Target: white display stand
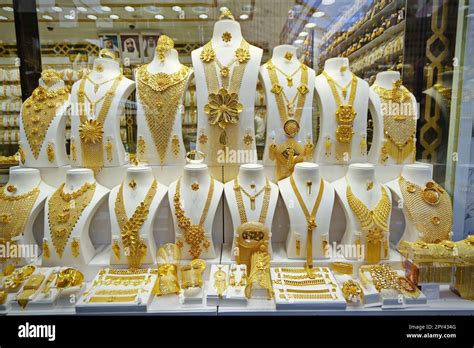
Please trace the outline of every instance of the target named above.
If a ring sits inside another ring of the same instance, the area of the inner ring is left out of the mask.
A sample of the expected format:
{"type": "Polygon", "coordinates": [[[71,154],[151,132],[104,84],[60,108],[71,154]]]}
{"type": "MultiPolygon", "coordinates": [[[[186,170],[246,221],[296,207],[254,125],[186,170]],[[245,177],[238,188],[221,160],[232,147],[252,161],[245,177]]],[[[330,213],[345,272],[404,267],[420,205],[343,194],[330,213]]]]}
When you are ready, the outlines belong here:
{"type": "MultiPolygon", "coordinates": [[[[209,174],[209,170],[208,166],[202,163],[190,163],[184,166],[183,175],[181,178],[181,207],[186,212],[186,216],[191,219],[192,223],[199,223],[208,194],[211,180],[214,180],[214,190],[207,217],[204,223],[205,236],[210,244],[207,250],[203,248],[200,259],[213,259],[217,257],[216,250],[216,242],[218,237],[212,234],[215,215],[221,198],[224,185],[211,177],[209,174]],[[199,190],[192,190],[192,184],[199,184],[199,190]]],[[[175,241],[183,241],[183,246],[181,250],[181,259],[186,260],[192,259],[189,253],[190,246],[184,240],[184,236],[183,232],[179,226],[176,218],[174,204],[174,198],[176,191],[177,181],[170,184],[168,194],[169,202],[174,224],[175,236],[175,241]]]]}
{"type": "MultiPolygon", "coordinates": [[[[104,133],[102,138],[103,150],[103,161],[104,167],[102,171],[107,167],[116,167],[123,166],[128,160],[122,141],[120,134],[120,115],[123,115],[126,100],[135,88],[135,83],[131,80],[123,77],[116,90],[103,126],[104,133]],[[111,159],[107,159],[107,152],[105,147],[108,142],[112,143],[111,159]]],[[[85,84],[85,92],[92,101],[96,101],[103,97],[110,89],[114,81],[114,77],[121,75],[120,65],[117,61],[107,58],[97,58],[94,62],[93,70],[90,74],[83,77],[87,79],[87,76],[97,84],[104,83],[94,93],[94,85],[88,80],[85,84]],[[101,68],[97,68],[100,64],[101,68]]],[[[77,105],[71,108],[71,144],[74,144],[76,149],[76,162],[71,156],[71,165],[74,167],[83,167],[82,151],[79,130],[81,124],[79,115],[78,100],[78,91],[83,79],[80,79],[72,86],[71,97],[71,105],[77,105]]],[[[96,106],[97,115],[92,115],[88,112],[90,104],[85,97],[84,102],[87,117],[96,119],[104,103],[104,99],[100,100],[96,106]]]]}
{"type": "MultiPolygon", "coordinates": [[[[237,177],[239,185],[243,187],[249,194],[255,194],[266,185],[266,179],[263,165],[257,164],[244,164],[240,166],[239,173],[237,177]],[[250,189],[253,184],[255,189],[250,189]]],[[[235,237],[237,229],[242,222],[239,215],[239,211],[234,191],[235,179],[225,184],[224,189],[226,200],[230,211],[234,234],[232,260],[235,260],[236,252],[236,244],[235,237]]],[[[279,195],[278,186],[269,181],[271,189],[267,216],[264,223],[269,229],[269,247],[268,251],[271,256],[271,234],[273,218],[279,195]]],[[[242,192],[242,197],[244,204],[248,222],[259,221],[259,217],[262,209],[265,192],[263,192],[255,199],[255,210],[251,210],[250,205],[250,199],[242,192]]]]}
{"type": "MultiPolygon", "coordinates": [[[[140,86],[137,82],[137,139],[143,138],[146,144],[144,154],[140,154],[139,160],[150,165],[184,165],[184,160],[186,151],[183,140],[182,131],[182,118],[184,97],[192,75],[192,70],[190,70],[186,78],[186,86],[183,91],[183,95],[176,111],[175,118],[172,128],[165,158],[161,161],[160,157],[156,149],[146,118],[144,109],[138,91],[140,86]],[[172,146],[171,142],[173,137],[177,137],[179,144],[179,152],[175,155],[172,150],[172,146]]],[[[152,61],[146,67],[147,71],[152,74],[172,74],[177,72],[183,67],[180,62],[178,52],[174,49],[170,49],[165,55],[165,60],[162,62],[157,56],[156,52],[152,61]]],[[[158,113],[157,117],[161,117],[158,113]]]]}
{"type": "MultiPolygon", "coordinates": [[[[45,229],[44,240],[48,241],[50,252],[49,258],[42,257],[42,266],[52,266],[73,265],[83,272],[95,254],[95,250],[89,233],[89,228],[93,217],[103,202],[106,200],[109,190],[97,183],[96,184],[94,195],[89,205],[83,211],[71,232],[62,257],[60,258],[53,245],[48,218],[49,210],[49,201],[51,197],[46,201],[45,210],[45,229]],[[80,249],[78,257],[72,256],[70,244],[73,238],[79,241],[80,249]]],[[[84,169],[72,169],[67,172],[64,192],[69,193],[79,189],[83,184],[96,182],[92,170],[83,168],[84,169]]]]}
{"type": "MultiPolygon", "coordinates": [[[[139,166],[137,167],[129,167],[126,172],[126,177],[123,183],[123,199],[128,218],[130,218],[137,207],[145,198],[155,178],[150,167],[139,166]],[[129,184],[133,180],[136,186],[133,189],[129,184]]],[[[147,247],[147,252],[141,264],[152,264],[156,262],[156,245],[153,233],[153,226],[157,212],[167,192],[167,186],[157,182],[156,193],[150,206],[148,215],[146,220],[140,228],[140,235],[147,247]]],[[[121,237],[121,231],[119,227],[115,210],[115,205],[120,185],[111,190],[109,197],[109,209],[111,222],[112,238],[112,245],[117,242],[120,247],[120,258],[118,258],[113,251],[110,255],[110,264],[116,265],[117,264],[123,265],[128,263],[121,237]]]]}
{"type": "MultiPolygon", "coordinates": [[[[239,124],[226,131],[229,137],[237,138],[237,148],[228,150],[246,151],[243,152],[256,157],[256,151],[254,121],[254,107],[257,81],[263,49],[250,45],[249,48],[251,58],[245,63],[246,67],[243,75],[242,82],[239,93],[239,101],[243,106],[243,110],[239,116],[239,124]],[[244,144],[244,136],[249,133],[253,138],[252,144],[248,145],[244,144]]],[[[235,57],[235,51],[240,45],[243,38],[240,25],[236,20],[224,19],[216,22],[214,26],[211,42],[217,58],[223,65],[230,63],[235,57]],[[232,38],[230,42],[224,42],[221,37],[225,32],[230,33],[232,38]]],[[[192,51],[192,60],[195,77],[198,118],[198,135],[202,132],[206,134],[210,134],[210,127],[215,127],[209,124],[208,117],[204,110],[204,106],[208,103],[208,97],[209,93],[205,76],[203,63],[200,58],[203,47],[192,51]]],[[[198,141],[196,145],[198,150],[207,154],[206,161],[212,171],[219,170],[215,166],[226,165],[225,182],[234,177],[238,170],[239,163],[237,156],[234,163],[231,163],[225,159],[223,164],[216,155],[218,150],[213,143],[218,143],[219,139],[211,140],[210,137],[206,144],[202,144],[198,141]]],[[[236,62],[230,70],[230,77],[237,63],[236,62]]]]}
{"type": "MultiPolygon", "coordinates": [[[[37,168],[44,167],[46,168],[51,167],[55,168],[63,166],[69,163],[69,160],[66,151],[65,141],[66,135],[66,111],[68,110],[70,103],[70,95],[64,104],[58,107],[56,111],[56,115],[51,122],[47,130],[37,159],[36,160],[28,142],[23,123],[22,115],[20,112],[19,131],[19,144],[25,154],[25,161],[23,164],[20,160],[20,165],[26,167],[33,167],[37,168]],[[54,157],[52,161],[48,161],[47,149],[50,144],[54,150],[54,157]]],[[[65,86],[65,83],[61,80],[48,87],[40,77],[39,81],[39,85],[50,91],[55,91],[65,86]]],[[[42,106],[46,108],[47,104],[42,106]]]]}
{"type": "MultiPolygon", "coordinates": [[[[286,249],[288,258],[301,259],[306,259],[307,221],[293,189],[289,177],[280,181],[278,184],[289,215],[290,222],[288,236],[286,242],[286,249]]],[[[329,245],[329,231],[335,195],[332,185],[328,182],[324,181],[324,192],[315,219],[317,226],[313,231],[312,254],[314,259],[328,258],[325,254],[324,248],[329,245]]],[[[303,162],[295,165],[293,176],[296,185],[304,201],[310,214],[321,188],[321,175],[319,166],[315,163],[303,162]],[[308,182],[311,182],[311,193],[309,194],[308,182]]]]}
{"type": "MultiPolygon", "coordinates": [[[[391,202],[391,195],[390,190],[376,179],[375,174],[375,165],[359,163],[349,165],[348,171],[346,177],[333,182],[334,188],[338,196],[343,208],[346,222],[346,227],[344,235],[341,241],[342,245],[356,246],[358,240],[362,246],[366,246],[366,235],[360,228],[360,224],[357,218],[353,212],[347,200],[346,193],[348,183],[350,184],[353,194],[365,204],[368,209],[373,209],[378,203],[382,196],[381,187],[385,190],[391,202]],[[367,188],[370,183],[374,186],[369,190],[367,188]]],[[[381,248],[382,250],[380,260],[390,259],[389,234],[388,230],[384,235],[381,248]],[[383,252],[387,250],[387,255],[383,252]]],[[[351,259],[357,258],[357,255],[345,255],[346,258],[351,259]]],[[[390,213],[386,224],[390,225],[390,213]]]]}
{"type": "MultiPolygon", "coordinates": [[[[361,152],[360,144],[363,138],[367,139],[367,115],[370,108],[374,122],[380,124],[380,116],[374,106],[374,96],[368,85],[364,80],[357,78],[357,90],[353,106],[356,112],[356,116],[352,125],[354,134],[352,138],[350,158],[344,158],[348,160],[337,161],[335,154],[337,141],[335,135],[337,127],[337,123],[335,114],[337,108],[335,99],[327,80],[323,75],[317,75],[315,84],[316,90],[316,101],[319,105],[319,110],[321,110],[319,139],[315,152],[316,162],[322,164],[345,164],[363,162],[367,161],[368,156],[361,152]],[[328,137],[331,141],[331,152],[330,156],[326,156],[325,151],[325,144],[328,137]]],[[[349,68],[349,62],[347,58],[332,58],[325,61],[324,70],[341,86],[348,86],[346,101],[349,99],[350,92],[350,85],[353,74],[349,68]]],[[[340,88],[336,87],[341,97],[342,99],[342,94],[340,88]]]]}

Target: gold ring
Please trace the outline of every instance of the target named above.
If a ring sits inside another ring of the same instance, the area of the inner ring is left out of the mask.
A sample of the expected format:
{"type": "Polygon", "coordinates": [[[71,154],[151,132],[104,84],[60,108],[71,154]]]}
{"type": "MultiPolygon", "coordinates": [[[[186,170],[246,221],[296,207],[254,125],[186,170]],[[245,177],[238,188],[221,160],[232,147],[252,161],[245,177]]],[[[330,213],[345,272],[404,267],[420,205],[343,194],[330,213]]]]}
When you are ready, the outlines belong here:
{"type": "Polygon", "coordinates": [[[203,152],[196,150],[192,150],[188,152],[187,151],[185,158],[187,163],[202,163],[204,160],[206,156],[203,152]],[[194,159],[191,159],[191,156],[194,156],[194,159]],[[198,159],[197,157],[199,156],[200,158],[198,159]]]}

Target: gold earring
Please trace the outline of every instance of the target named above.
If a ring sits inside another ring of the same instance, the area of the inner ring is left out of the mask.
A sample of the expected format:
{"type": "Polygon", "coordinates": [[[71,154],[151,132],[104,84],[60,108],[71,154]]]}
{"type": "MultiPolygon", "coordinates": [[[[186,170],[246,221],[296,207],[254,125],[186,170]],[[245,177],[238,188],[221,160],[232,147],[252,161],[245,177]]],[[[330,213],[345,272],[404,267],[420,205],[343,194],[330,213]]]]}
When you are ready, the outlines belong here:
{"type": "Polygon", "coordinates": [[[180,149],[180,142],[178,137],[175,133],[175,136],[174,134],[171,141],[172,147],[172,151],[175,157],[175,158],[179,155],[180,149]]]}
{"type": "Polygon", "coordinates": [[[47,152],[48,161],[51,163],[54,161],[55,157],[55,153],[53,144],[49,143],[47,146],[46,152],[47,152]]]}
{"type": "Polygon", "coordinates": [[[74,238],[71,243],[71,252],[73,257],[78,257],[80,253],[80,248],[79,241],[75,238],[74,238]]]}
{"type": "Polygon", "coordinates": [[[133,189],[133,191],[136,187],[136,185],[137,185],[135,180],[133,179],[128,182],[129,187],[133,189]]]}
{"type": "Polygon", "coordinates": [[[49,259],[50,255],[50,252],[49,245],[46,239],[44,239],[43,242],[43,256],[45,259],[49,259]]]}
{"type": "Polygon", "coordinates": [[[106,148],[106,153],[107,159],[110,163],[111,162],[113,158],[113,154],[112,153],[113,147],[112,143],[109,138],[107,141],[106,148]]]}
{"type": "Polygon", "coordinates": [[[228,41],[229,43],[232,39],[232,37],[231,33],[227,32],[224,32],[222,35],[222,40],[227,43],[228,41]]]}
{"type": "Polygon", "coordinates": [[[289,61],[292,59],[293,55],[291,52],[287,51],[284,56],[285,59],[289,61]]]}
{"type": "Polygon", "coordinates": [[[143,155],[144,156],[146,148],[146,144],[144,139],[143,136],[139,136],[137,144],[138,159],[142,159],[143,155]]]}
{"type": "Polygon", "coordinates": [[[114,240],[113,242],[112,249],[113,253],[115,254],[116,258],[120,260],[120,246],[118,242],[118,240],[114,240]]]}
{"type": "Polygon", "coordinates": [[[227,282],[226,280],[227,276],[226,272],[222,270],[223,265],[219,266],[221,267],[217,266],[218,270],[214,273],[214,288],[216,289],[217,295],[221,298],[223,297],[224,293],[227,288],[227,282]]]}
{"type": "Polygon", "coordinates": [[[158,40],[157,44],[156,51],[161,62],[164,62],[166,55],[170,50],[174,48],[174,41],[169,37],[165,35],[161,35],[158,40]]]}
{"type": "Polygon", "coordinates": [[[203,129],[201,129],[200,134],[198,140],[201,145],[203,145],[207,143],[208,139],[207,135],[205,134],[203,129]]]}
{"type": "Polygon", "coordinates": [[[247,130],[246,134],[244,136],[243,141],[246,146],[250,146],[253,142],[253,137],[250,130],[247,130]]]}
{"type": "Polygon", "coordinates": [[[200,187],[199,183],[195,182],[193,184],[192,182],[191,189],[194,191],[198,191],[200,187]]]}

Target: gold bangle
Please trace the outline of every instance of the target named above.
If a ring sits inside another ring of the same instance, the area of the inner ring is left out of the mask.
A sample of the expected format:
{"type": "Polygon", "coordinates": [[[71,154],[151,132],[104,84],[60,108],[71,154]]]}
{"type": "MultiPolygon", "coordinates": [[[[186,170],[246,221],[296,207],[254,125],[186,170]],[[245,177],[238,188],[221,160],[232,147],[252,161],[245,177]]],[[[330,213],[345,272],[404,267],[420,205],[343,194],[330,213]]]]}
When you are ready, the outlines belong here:
{"type": "Polygon", "coordinates": [[[351,275],[353,272],[353,265],[349,263],[343,262],[333,262],[332,265],[332,269],[334,273],[339,274],[346,274],[351,275]]]}
{"type": "Polygon", "coordinates": [[[192,287],[196,287],[201,288],[203,285],[202,273],[203,273],[206,267],[206,261],[199,259],[195,259],[188,265],[181,267],[181,288],[186,289],[192,287]]]}
{"type": "Polygon", "coordinates": [[[102,297],[98,296],[94,296],[88,299],[87,302],[92,303],[97,303],[118,302],[134,302],[137,297],[137,295],[133,295],[131,296],[106,296],[102,297]]]}

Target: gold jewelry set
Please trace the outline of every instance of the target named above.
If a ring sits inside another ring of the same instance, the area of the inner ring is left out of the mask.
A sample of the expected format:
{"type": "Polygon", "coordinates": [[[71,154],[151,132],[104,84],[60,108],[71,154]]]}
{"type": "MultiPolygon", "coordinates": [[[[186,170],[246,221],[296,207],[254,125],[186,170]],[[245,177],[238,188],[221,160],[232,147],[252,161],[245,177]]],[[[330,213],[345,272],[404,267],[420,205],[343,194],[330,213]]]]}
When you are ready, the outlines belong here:
{"type": "Polygon", "coordinates": [[[384,142],[381,150],[380,161],[383,164],[387,162],[388,158],[392,158],[397,164],[402,164],[409,156],[412,163],[416,158],[416,116],[414,113],[411,95],[407,88],[403,86],[401,80],[398,80],[393,83],[393,89],[386,89],[377,85],[373,85],[373,89],[380,98],[382,106],[384,130],[384,142]]]}
{"type": "Polygon", "coordinates": [[[301,63],[297,69],[291,74],[287,74],[275,65],[271,59],[266,64],[272,88],[271,91],[274,95],[283,130],[288,140],[278,145],[274,142],[270,145],[269,158],[277,161],[276,171],[278,179],[282,179],[291,175],[295,164],[312,158],[314,149],[314,146],[308,138],[304,147],[294,138],[299,134],[301,118],[306,100],[306,96],[309,91],[308,86],[308,67],[301,63]],[[279,81],[277,71],[284,75],[287,81],[287,86],[292,88],[294,76],[301,70],[300,83],[294,98],[290,101],[279,81]]]}
{"type": "Polygon", "coordinates": [[[396,272],[392,270],[390,266],[386,264],[378,265],[369,266],[369,272],[371,276],[373,284],[378,292],[380,292],[385,289],[391,289],[400,291],[404,296],[415,298],[419,297],[421,292],[413,283],[406,278],[400,275],[396,272]]]}

